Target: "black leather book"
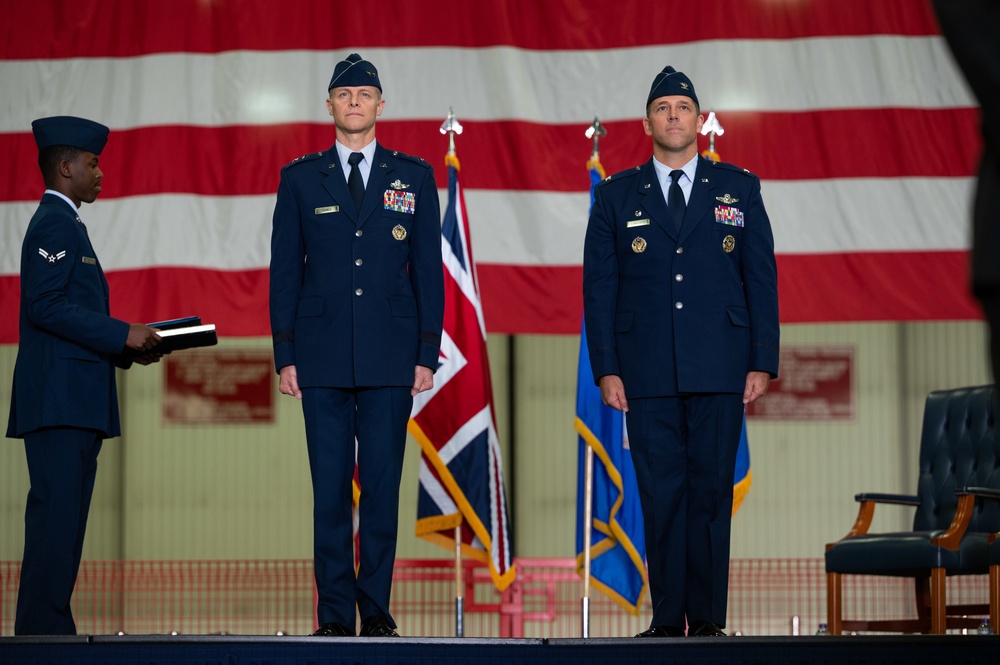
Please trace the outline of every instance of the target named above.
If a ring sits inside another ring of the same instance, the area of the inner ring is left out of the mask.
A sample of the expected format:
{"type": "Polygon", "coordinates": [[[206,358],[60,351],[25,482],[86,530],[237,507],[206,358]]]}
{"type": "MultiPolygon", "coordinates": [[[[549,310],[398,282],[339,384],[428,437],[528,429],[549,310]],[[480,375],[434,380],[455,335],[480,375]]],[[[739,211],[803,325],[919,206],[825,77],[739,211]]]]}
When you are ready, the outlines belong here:
{"type": "Polygon", "coordinates": [[[146,324],[157,329],[161,340],[157,345],[148,351],[140,352],[126,348],[121,355],[128,360],[147,353],[160,353],[165,354],[185,349],[212,346],[218,343],[215,324],[202,324],[200,317],[193,316],[146,324]]]}
{"type": "Polygon", "coordinates": [[[160,329],[158,333],[162,339],[151,351],[161,353],[167,353],[185,349],[203,347],[216,345],[218,343],[215,323],[198,325],[185,326],[160,329]]]}

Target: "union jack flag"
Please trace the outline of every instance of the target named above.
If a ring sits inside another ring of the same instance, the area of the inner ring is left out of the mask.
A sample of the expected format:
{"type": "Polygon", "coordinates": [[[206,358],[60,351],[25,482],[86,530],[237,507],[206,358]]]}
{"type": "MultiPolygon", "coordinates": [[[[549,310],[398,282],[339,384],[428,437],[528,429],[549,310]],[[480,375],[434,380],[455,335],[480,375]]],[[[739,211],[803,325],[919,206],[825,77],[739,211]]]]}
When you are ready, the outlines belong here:
{"type": "Polygon", "coordinates": [[[456,527],[460,527],[462,555],[488,564],[494,583],[502,591],[514,580],[516,574],[511,559],[508,519],[486,344],[486,332],[472,252],[465,204],[459,183],[459,163],[455,154],[446,155],[449,180],[449,196],[442,223],[442,248],[445,282],[445,304],[441,351],[433,389],[416,396],[408,430],[422,448],[419,478],[417,536],[453,550],[456,527]]]}

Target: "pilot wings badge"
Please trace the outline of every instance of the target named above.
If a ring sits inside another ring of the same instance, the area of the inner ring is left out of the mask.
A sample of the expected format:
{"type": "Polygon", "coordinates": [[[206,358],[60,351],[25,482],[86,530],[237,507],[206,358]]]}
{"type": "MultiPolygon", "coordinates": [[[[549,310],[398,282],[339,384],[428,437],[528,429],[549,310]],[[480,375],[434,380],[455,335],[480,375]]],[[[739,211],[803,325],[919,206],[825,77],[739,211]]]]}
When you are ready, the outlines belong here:
{"type": "Polygon", "coordinates": [[[39,253],[43,258],[47,260],[49,264],[55,264],[59,260],[65,257],[66,253],[65,250],[57,252],[50,253],[43,249],[39,248],[39,253]]]}

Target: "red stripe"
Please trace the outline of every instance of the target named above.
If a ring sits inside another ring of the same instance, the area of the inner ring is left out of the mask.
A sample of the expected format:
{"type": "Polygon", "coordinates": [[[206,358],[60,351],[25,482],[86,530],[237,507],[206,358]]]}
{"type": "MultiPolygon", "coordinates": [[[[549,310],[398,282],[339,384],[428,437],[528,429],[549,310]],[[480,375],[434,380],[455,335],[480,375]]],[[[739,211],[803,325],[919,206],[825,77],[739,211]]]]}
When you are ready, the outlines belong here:
{"type": "MultiPolygon", "coordinates": [[[[949,177],[974,175],[981,148],[978,108],[932,110],[896,109],[758,113],[730,112],[719,114],[726,133],[717,139],[716,149],[725,160],[749,169],[765,179],[784,180],[859,177],[949,177]]],[[[334,142],[332,124],[293,124],[273,126],[230,126],[224,127],[164,126],[114,131],[100,161],[106,173],[102,198],[163,193],[191,193],[216,196],[264,195],[276,192],[280,167],[308,150],[324,150],[334,142]]],[[[585,125],[551,125],[523,122],[467,122],[458,142],[463,187],[475,189],[586,192],[590,178],[583,167],[593,145],[584,135],[585,125]]],[[[35,165],[38,153],[30,133],[0,134],[0,201],[37,200],[43,187],[35,165]]],[[[439,121],[379,121],[378,140],[388,147],[424,157],[435,166],[438,186],[447,188],[447,170],[442,163],[448,140],[438,132],[439,121]]],[[[601,143],[601,160],[609,174],[649,160],[651,145],[639,119],[606,123],[609,134],[601,143]]],[[[700,137],[701,149],[707,148],[707,137],[700,137]]]]}
{"type": "Polygon", "coordinates": [[[901,321],[982,319],[981,311],[970,290],[969,252],[963,251],[889,253],[877,252],[813,255],[778,255],[779,292],[781,320],[787,323],[849,321],[901,321]],[[867,300],[858,294],[870,294],[867,300]]]}
{"type": "MultiPolygon", "coordinates": [[[[983,317],[968,288],[968,252],[858,253],[778,256],[780,309],[782,323],[806,323],[868,321],[977,320],[983,317]],[[877,294],[869,300],[859,299],[858,293],[877,294]]],[[[197,315],[217,325],[221,337],[269,336],[267,269],[225,272],[185,268],[157,268],[108,273],[113,316],[129,321],[155,321],[185,315],[197,315]]],[[[484,311],[488,332],[516,334],[579,334],[582,311],[582,267],[540,267],[482,264],[478,266],[484,311]]],[[[17,275],[0,275],[0,343],[16,343],[19,289],[17,275]]]]}
{"type": "Polygon", "coordinates": [[[598,0],[508,0],[492,3],[428,0],[399,0],[380,5],[377,13],[362,5],[324,0],[305,0],[291,4],[261,0],[173,0],[169,2],[100,2],[96,0],[52,0],[9,3],[0,30],[0,59],[95,57],[126,57],[165,52],[210,53],[233,50],[331,50],[331,67],[342,51],[378,47],[417,47],[441,45],[468,47],[507,45],[530,49],[603,49],[679,43],[708,39],[780,39],[832,36],[888,34],[921,36],[940,32],[928,2],[908,0],[844,0],[836,2],[748,2],[744,0],[716,0],[700,3],[618,3],[612,6],[598,0]]]}
{"type": "MultiPolygon", "coordinates": [[[[782,323],[804,323],[870,321],[971,320],[983,318],[978,305],[970,294],[968,282],[968,253],[960,251],[941,252],[859,253],[778,256],[779,310],[782,323]],[[860,299],[857,294],[877,294],[869,300],[860,299]]],[[[518,334],[579,334],[582,311],[582,267],[532,267],[480,263],[478,267],[486,323],[488,332],[518,334]]]]}
{"type": "MultiPolygon", "coordinates": [[[[220,337],[270,336],[268,310],[268,270],[222,271],[188,268],[161,268],[107,272],[112,316],[130,322],[149,322],[190,315],[200,316],[205,323],[215,323],[220,337]]],[[[18,275],[1,275],[0,280],[0,343],[16,343],[20,292],[18,275]]]]}

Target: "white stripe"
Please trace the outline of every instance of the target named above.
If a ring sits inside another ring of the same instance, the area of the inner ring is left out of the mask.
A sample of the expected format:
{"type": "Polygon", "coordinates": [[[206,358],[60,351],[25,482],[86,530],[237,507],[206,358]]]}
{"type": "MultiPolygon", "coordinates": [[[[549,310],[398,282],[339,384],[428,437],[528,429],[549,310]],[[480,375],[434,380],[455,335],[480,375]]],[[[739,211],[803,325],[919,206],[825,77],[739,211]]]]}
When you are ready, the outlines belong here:
{"type": "MultiPolygon", "coordinates": [[[[536,122],[589,124],[597,112],[604,120],[640,117],[651,81],[665,62],[679,65],[694,80],[702,108],[718,111],[906,107],[943,108],[976,106],[941,37],[866,36],[775,40],[709,40],[679,44],[603,50],[537,51],[508,47],[476,48],[365,48],[365,57],[377,64],[387,104],[382,119],[441,119],[452,106],[461,119],[494,120],[516,119],[536,122]]],[[[212,55],[176,53],[129,58],[88,58],[53,60],[14,60],[0,62],[0,80],[4,81],[5,109],[0,116],[0,132],[27,132],[33,118],[67,112],[98,119],[115,129],[175,124],[209,126],[330,121],[323,101],[334,63],[328,51],[230,51],[212,55]]]]}
{"type": "Polygon", "coordinates": [[[469,445],[473,439],[492,426],[491,406],[487,404],[483,409],[473,416],[457,430],[450,440],[438,450],[438,457],[446,466],[469,445]]]}
{"type": "Polygon", "coordinates": [[[458,285],[464,296],[472,305],[477,315],[477,323],[481,336],[485,341],[486,335],[486,327],[481,302],[477,291],[478,285],[474,278],[475,272],[472,258],[469,251],[469,240],[466,234],[466,221],[464,215],[464,191],[461,186],[460,182],[456,182],[455,193],[455,210],[457,233],[459,237],[462,265],[458,262],[459,256],[454,253],[454,249],[442,234],[442,252],[445,268],[458,285]]]}
{"type": "MultiPolygon", "coordinates": [[[[862,251],[966,250],[971,246],[969,220],[975,178],[841,179],[801,181],[764,181],[762,193],[773,228],[777,253],[820,253],[862,251]]],[[[236,197],[205,197],[190,195],[160,195],[101,200],[85,209],[88,230],[105,270],[163,266],[188,266],[225,270],[266,268],[270,260],[270,231],[275,195],[236,197]]],[[[588,193],[465,190],[476,263],[540,266],[580,266],[589,202],[588,193]]],[[[19,253],[25,228],[38,203],[0,203],[0,274],[19,273],[19,253]]]]}
{"type": "Polygon", "coordinates": [[[816,253],[870,251],[965,250],[971,247],[971,205],[975,179],[969,178],[839,179],[808,181],[769,181],[762,183],[762,193],[774,233],[776,253],[816,253]]]}
{"type": "Polygon", "coordinates": [[[417,417],[423,409],[452,379],[456,377],[468,363],[467,359],[462,353],[447,330],[442,330],[439,359],[443,361],[434,374],[433,388],[419,393],[414,397],[410,417],[412,419],[417,417]]]}
{"type": "Polygon", "coordinates": [[[459,511],[450,494],[438,481],[431,471],[425,459],[422,455],[419,464],[419,470],[418,477],[421,486],[438,508],[438,512],[442,515],[450,515],[457,514],[459,511]]]}
{"type": "MultiPolygon", "coordinates": [[[[269,266],[271,221],[276,195],[229,197],[210,197],[165,194],[102,200],[82,209],[90,238],[105,271],[156,266],[183,266],[227,270],[254,269],[269,266]]],[[[17,273],[20,247],[27,224],[38,203],[0,203],[0,237],[4,241],[0,256],[0,273],[17,273]]]]}

